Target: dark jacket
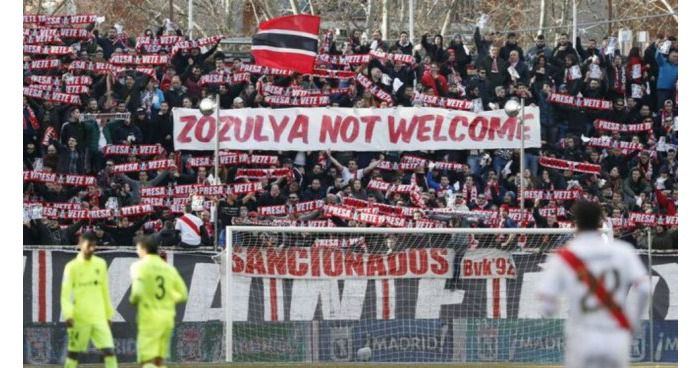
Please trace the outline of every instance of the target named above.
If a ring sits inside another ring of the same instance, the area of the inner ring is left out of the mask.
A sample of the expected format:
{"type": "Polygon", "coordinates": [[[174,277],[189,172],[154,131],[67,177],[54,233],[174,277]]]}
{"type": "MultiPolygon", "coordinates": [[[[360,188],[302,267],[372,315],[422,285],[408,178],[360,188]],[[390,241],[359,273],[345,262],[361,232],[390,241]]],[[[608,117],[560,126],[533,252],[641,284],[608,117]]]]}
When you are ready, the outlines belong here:
{"type": "Polygon", "coordinates": [[[180,244],[180,238],[179,231],[172,229],[167,229],[163,228],[156,236],[161,246],[175,246],[180,244]]]}
{"type": "MultiPolygon", "coordinates": [[[[100,133],[99,127],[96,121],[92,120],[84,122],[87,139],[87,146],[90,152],[97,152],[99,143],[100,133]]],[[[104,126],[103,130],[103,134],[106,140],[107,144],[112,144],[112,133],[108,126],[104,126]]]]}
{"type": "Polygon", "coordinates": [[[504,60],[508,60],[511,51],[517,51],[519,56],[520,61],[521,60],[525,60],[524,58],[524,54],[522,49],[517,43],[515,44],[511,44],[507,43],[500,49],[499,53],[499,57],[504,60]]]}
{"type": "MultiPolygon", "coordinates": [[[[427,34],[424,34],[421,39],[421,44],[425,50],[426,54],[430,56],[432,61],[442,63],[446,61],[448,56],[446,50],[439,46],[428,42],[427,38],[427,34]]],[[[444,45],[444,39],[443,42],[444,45]]]]}
{"type": "Polygon", "coordinates": [[[57,172],[65,174],[81,174],[85,173],[85,156],[84,151],[77,148],[72,152],[69,148],[62,144],[56,144],[59,154],[57,172]]]}
{"type": "Polygon", "coordinates": [[[488,55],[483,58],[480,64],[480,67],[486,70],[487,77],[493,87],[499,86],[504,84],[507,78],[507,65],[505,61],[497,57],[496,63],[498,72],[492,72],[492,68],[493,59],[488,55]]]}
{"type": "Polygon", "coordinates": [[[477,48],[478,60],[488,56],[489,54],[488,52],[491,45],[491,41],[487,41],[483,39],[480,34],[480,30],[477,26],[473,37],[475,44],[477,48]]]}
{"type": "Polygon", "coordinates": [[[452,40],[449,45],[448,50],[453,50],[455,54],[455,59],[457,64],[458,70],[457,70],[460,74],[463,79],[467,77],[466,70],[466,65],[471,63],[472,60],[471,55],[467,54],[462,43],[458,43],[454,40],[452,40]]]}
{"type": "Polygon", "coordinates": [[[75,122],[65,122],[62,126],[60,130],[60,142],[67,146],[69,137],[72,137],[76,139],[78,148],[82,148],[86,146],[87,138],[87,134],[85,124],[81,122],[77,121],[75,122]]]}
{"type": "Polygon", "coordinates": [[[59,228],[52,229],[47,226],[40,220],[32,220],[31,223],[33,229],[35,229],[37,235],[36,237],[41,245],[68,245],[75,244],[75,234],[86,222],[84,219],[75,223],[64,229],[59,228]]]}
{"type": "Polygon", "coordinates": [[[132,123],[124,120],[115,120],[109,124],[110,129],[112,129],[112,140],[117,144],[129,144],[128,137],[133,136],[135,140],[129,143],[134,144],[143,144],[143,135],[139,127],[132,123]]]}
{"type": "Polygon", "coordinates": [[[183,86],[177,89],[170,87],[165,93],[165,99],[170,107],[182,107],[182,102],[184,98],[188,96],[187,92],[187,88],[183,84],[183,86]]]}
{"type": "Polygon", "coordinates": [[[390,53],[399,53],[407,55],[412,55],[413,51],[413,44],[409,41],[407,45],[405,46],[401,46],[398,40],[389,50],[390,53]]]}
{"type": "Polygon", "coordinates": [[[142,217],[131,225],[125,228],[119,227],[103,227],[104,231],[112,236],[115,242],[115,245],[126,246],[133,245],[133,240],[136,232],[146,221],[148,217],[142,217]]]}
{"type": "MultiPolygon", "coordinates": [[[[103,49],[104,58],[108,60],[111,56],[115,49],[118,48],[125,49],[126,47],[123,42],[118,39],[111,40],[107,38],[96,37],[96,43],[103,49]]],[[[95,31],[96,36],[97,36],[97,31],[95,31]]]]}
{"type": "Polygon", "coordinates": [[[126,84],[122,84],[115,80],[114,89],[114,96],[121,101],[126,102],[126,107],[130,112],[135,113],[138,108],[141,107],[141,92],[148,81],[149,77],[145,75],[134,74],[134,83],[131,88],[127,88],[126,84]]]}
{"type": "Polygon", "coordinates": [[[154,134],[151,139],[152,139],[153,143],[159,143],[165,148],[169,151],[173,151],[173,126],[171,117],[169,113],[167,114],[158,114],[154,116],[152,123],[152,130],[154,134]],[[169,135],[171,139],[165,139],[169,135]]]}

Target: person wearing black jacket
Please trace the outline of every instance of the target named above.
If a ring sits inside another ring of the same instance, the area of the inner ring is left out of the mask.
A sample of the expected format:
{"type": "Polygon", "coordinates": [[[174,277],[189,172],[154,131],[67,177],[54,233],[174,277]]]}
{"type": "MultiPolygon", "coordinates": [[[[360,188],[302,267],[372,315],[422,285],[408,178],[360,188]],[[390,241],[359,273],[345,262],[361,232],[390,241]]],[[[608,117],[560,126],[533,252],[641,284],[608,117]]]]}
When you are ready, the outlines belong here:
{"type": "Polygon", "coordinates": [[[481,61],[478,65],[478,67],[486,71],[487,78],[490,82],[492,86],[500,86],[505,83],[507,76],[507,66],[505,61],[498,57],[498,48],[492,45],[489,49],[489,54],[481,59],[481,61]]]}
{"type": "Polygon", "coordinates": [[[140,128],[130,120],[116,120],[108,124],[111,129],[112,135],[112,139],[115,144],[128,144],[137,145],[143,143],[143,134],[140,128]]]}
{"type": "Polygon", "coordinates": [[[68,145],[68,140],[71,136],[76,139],[78,149],[85,147],[87,140],[87,133],[83,124],[80,120],[80,108],[74,107],[68,110],[68,119],[62,126],[60,130],[61,143],[64,145],[68,145]]]}
{"type": "Polygon", "coordinates": [[[169,152],[173,151],[173,128],[172,117],[170,111],[170,105],[165,101],[161,103],[159,112],[153,117],[151,124],[152,124],[153,130],[152,143],[160,143],[169,152]]]}
{"type": "Polygon", "coordinates": [[[644,51],[643,58],[643,62],[648,74],[649,87],[651,91],[649,100],[653,111],[659,110],[663,106],[655,106],[657,101],[656,92],[656,83],[659,72],[659,67],[656,58],[657,46],[663,42],[664,38],[664,34],[657,34],[655,42],[651,42],[648,47],[644,51]]]}
{"type": "Polygon", "coordinates": [[[302,200],[307,201],[323,199],[326,193],[326,189],[321,186],[321,182],[318,178],[314,178],[311,182],[310,186],[305,190],[302,196],[302,200]]]}
{"type": "MultiPolygon", "coordinates": [[[[134,74],[127,74],[124,78],[124,83],[122,84],[119,80],[113,81],[113,93],[116,98],[126,103],[127,110],[133,113],[142,105],[140,97],[142,91],[150,79],[150,77],[146,75],[138,75],[139,73],[134,74]]],[[[107,78],[112,78],[111,75],[107,78]]]]}
{"type": "Polygon", "coordinates": [[[109,246],[118,245],[112,236],[104,231],[104,229],[102,225],[95,225],[94,227],[94,231],[97,238],[97,245],[100,246],[109,246]]]}
{"type": "Polygon", "coordinates": [[[118,219],[118,223],[116,227],[109,227],[107,226],[103,227],[104,231],[112,236],[116,244],[114,245],[125,246],[133,245],[133,240],[136,234],[136,231],[140,229],[142,225],[146,222],[147,218],[146,216],[142,216],[136,221],[133,224],[129,225],[129,219],[126,217],[122,217],[118,219]]]}
{"type": "Polygon", "coordinates": [[[166,92],[165,90],[164,96],[169,105],[173,107],[182,107],[182,102],[184,98],[188,96],[187,92],[187,88],[182,85],[182,81],[178,75],[172,76],[170,87],[166,92]]]}
{"type": "Polygon", "coordinates": [[[433,43],[428,43],[428,34],[424,34],[421,39],[421,44],[425,50],[427,55],[431,57],[431,60],[434,62],[442,63],[446,61],[448,56],[446,51],[443,47],[443,37],[439,34],[435,35],[433,39],[433,43]]]}
{"type": "Polygon", "coordinates": [[[461,35],[457,34],[450,42],[448,50],[453,50],[456,60],[457,70],[463,80],[469,77],[468,76],[466,70],[466,66],[472,62],[471,55],[467,54],[465,47],[463,44],[461,35]]]}
{"type": "Polygon", "coordinates": [[[287,200],[281,193],[279,185],[275,184],[271,184],[269,192],[263,194],[257,202],[257,206],[261,207],[268,206],[281,205],[286,204],[287,200]]]}
{"type": "Polygon", "coordinates": [[[493,40],[493,34],[492,32],[486,35],[482,38],[479,27],[476,27],[475,31],[473,36],[474,42],[477,48],[477,53],[478,57],[477,61],[484,58],[489,55],[489,50],[492,44],[493,40]]]}
{"type": "Polygon", "coordinates": [[[232,224],[232,218],[238,217],[240,213],[240,209],[243,205],[240,199],[238,194],[228,194],[225,200],[219,201],[217,209],[218,219],[219,223],[222,228],[232,224]]]}
{"type": "Polygon", "coordinates": [[[67,146],[58,142],[54,141],[53,142],[57,147],[59,151],[59,158],[57,172],[65,174],[81,174],[85,173],[85,153],[77,148],[77,141],[75,137],[69,136],[67,140],[68,142],[67,146]]]}
{"type": "Polygon", "coordinates": [[[513,67],[518,77],[510,74],[510,71],[507,71],[508,78],[513,86],[519,83],[529,83],[529,74],[528,69],[526,65],[522,60],[516,50],[512,50],[509,55],[507,61],[508,61],[507,66],[508,68],[513,67]]]}
{"type": "Polygon", "coordinates": [[[508,60],[512,51],[518,51],[519,60],[524,60],[524,54],[522,48],[518,45],[517,40],[517,34],[510,32],[512,33],[508,33],[506,42],[504,46],[500,50],[499,54],[499,58],[504,60],[508,60]]]}
{"type": "Polygon", "coordinates": [[[32,142],[25,144],[25,149],[23,152],[23,164],[24,170],[32,170],[36,159],[41,157],[40,153],[36,149],[36,144],[32,142]]]}
{"type": "Polygon", "coordinates": [[[602,67],[605,60],[597,48],[597,41],[594,39],[589,39],[589,41],[586,50],[582,46],[582,42],[580,37],[576,37],[576,49],[580,58],[582,62],[594,56],[599,58],[602,67]]]}
{"type": "Polygon", "coordinates": [[[93,31],[97,43],[102,49],[105,59],[110,59],[111,56],[115,49],[119,48],[124,49],[127,47],[124,44],[117,36],[117,30],[114,26],[108,30],[107,38],[99,37],[99,33],[97,30],[93,31]]]}
{"type": "Polygon", "coordinates": [[[398,53],[406,55],[413,55],[413,44],[410,42],[408,33],[405,31],[401,31],[399,39],[389,50],[390,53],[398,53]]]}
{"type": "Polygon", "coordinates": [[[161,246],[174,246],[179,245],[181,241],[179,231],[175,229],[173,221],[165,221],[164,224],[163,229],[157,233],[156,238],[159,242],[161,246]]]}
{"type": "Polygon", "coordinates": [[[32,183],[33,188],[35,193],[45,202],[65,202],[76,195],[81,191],[81,188],[76,186],[63,186],[59,184],[51,183],[32,183]]]}
{"type": "Polygon", "coordinates": [[[563,67],[565,64],[565,56],[571,54],[576,55],[576,51],[573,47],[566,33],[561,33],[559,38],[558,43],[553,51],[552,58],[552,62],[559,67],[563,67]]]}
{"type": "Polygon", "coordinates": [[[46,219],[42,220],[30,220],[30,226],[35,232],[35,237],[41,245],[60,245],[75,244],[75,234],[86,222],[85,220],[81,220],[74,223],[64,229],[60,228],[57,220],[53,219],[46,219]]]}
{"type": "Polygon", "coordinates": [[[200,47],[195,47],[190,50],[179,50],[172,58],[172,63],[176,70],[177,74],[182,74],[188,66],[197,65],[203,67],[206,60],[217,51],[219,43],[210,47],[205,53],[201,53],[200,47]]]}

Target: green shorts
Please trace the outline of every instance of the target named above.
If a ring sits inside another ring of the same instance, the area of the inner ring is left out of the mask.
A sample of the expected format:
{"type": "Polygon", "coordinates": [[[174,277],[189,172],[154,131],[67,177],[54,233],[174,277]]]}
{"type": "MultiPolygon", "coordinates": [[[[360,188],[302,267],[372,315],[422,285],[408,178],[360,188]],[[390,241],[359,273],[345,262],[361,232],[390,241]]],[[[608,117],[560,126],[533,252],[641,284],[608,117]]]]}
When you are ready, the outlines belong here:
{"type": "Polygon", "coordinates": [[[79,353],[86,352],[90,339],[97,349],[114,349],[114,344],[110,326],[106,320],[101,322],[88,323],[82,322],[74,322],[74,326],[67,329],[68,337],[68,351],[79,353]]]}
{"type": "Polygon", "coordinates": [[[142,363],[158,357],[164,359],[169,358],[170,350],[170,343],[173,327],[171,326],[165,326],[161,328],[153,328],[143,329],[139,328],[137,336],[137,359],[138,363],[142,363]]]}

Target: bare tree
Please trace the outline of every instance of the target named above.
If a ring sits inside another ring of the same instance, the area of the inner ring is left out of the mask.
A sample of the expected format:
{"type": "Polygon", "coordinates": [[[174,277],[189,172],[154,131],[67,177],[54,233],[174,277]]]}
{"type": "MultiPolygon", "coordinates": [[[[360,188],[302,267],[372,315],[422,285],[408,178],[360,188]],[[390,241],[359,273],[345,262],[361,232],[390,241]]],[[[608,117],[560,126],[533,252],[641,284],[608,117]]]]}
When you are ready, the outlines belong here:
{"type": "MultiPolygon", "coordinates": [[[[398,38],[399,32],[407,29],[407,0],[344,0],[308,0],[302,10],[296,0],[193,0],[194,37],[222,34],[226,36],[251,36],[259,23],[278,16],[306,12],[321,16],[323,29],[334,28],[349,32],[355,30],[370,31],[380,24],[384,38],[390,40],[398,38]]],[[[571,31],[571,1],[521,0],[506,1],[498,0],[415,0],[414,29],[416,35],[441,33],[447,36],[456,34],[471,35],[480,16],[484,13],[491,18],[485,30],[498,32],[515,31],[520,37],[524,48],[540,32],[550,41],[554,43],[556,33],[571,31]]],[[[677,34],[677,20],[670,16],[647,18],[661,13],[676,12],[678,0],[616,0],[611,2],[614,6],[614,17],[611,22],[607,22],[608,0],[578,0],[578,22],[587,37],[605,38],[619,29],[677,34]]],[[[74,0],[77,13],[105,15],[107,21],[100,26],[101,30],[116,23],[121,23],[130,35],[139,35],[143,29],[160,27],[169,14],[169,0],[130,0],[114,1],[74,0]]],[[[173,0],[173,22],[183,27],[187,24],[187,0],[173,0]]],[[[46,14],[49,10],[44,7],[45,0],[23,0],[25,13],[46,14]]],[[[56,0],[54,8],[50,10],[58,14],[65,14],[68,10],[64,3],[68,0],[56,0]]],[[[499,43],[503,36],[498,36],[499,43]]]]}

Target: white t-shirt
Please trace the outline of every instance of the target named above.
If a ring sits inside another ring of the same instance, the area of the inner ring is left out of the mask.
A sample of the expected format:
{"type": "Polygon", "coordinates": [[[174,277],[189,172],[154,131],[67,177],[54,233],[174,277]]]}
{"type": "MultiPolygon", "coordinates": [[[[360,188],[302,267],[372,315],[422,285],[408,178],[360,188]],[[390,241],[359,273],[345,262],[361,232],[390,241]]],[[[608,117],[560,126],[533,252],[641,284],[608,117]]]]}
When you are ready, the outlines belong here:
{"type": "MultiPolygon", "coordinates": [[[[597,278],[604,282],[605,288],[617,304],[624,310],[629,319],[633,313],[629,313],[625,302],[631,286],[639,282],[646,282],[648,278],[647,272],[641,260],[629,243],[617,240],[610,241],[599,232],[585,232],[577,235],[567,246],[585,265],[588,270],[597,278]]],[[[618,323],[607,308],[601,304],[599,300],[586,284],[580,281],[569,264],[558,254],[551,254],[545,265],[538,294],[549,300],[557,299],[561,296],[565,296],[569,305],[569,316],[566,329],[583,327],[587,329],[606,330],[621,330],[618,323]]]]}
{"type": "Polygon", "coordinates": [[[199,229],[204,222],[196,216],[192,214],[186,214],[179,218],[178,218],[175,225],[175,229],[180,231],[181,241],[186,244],[193,246],[197,246],[201,244],[201,235],[199,229]],[[196,230],[192,227],[189,223],[193,224],[196,228],[196,230]],[[189,221],[185,220],[186,217],[189,221]]]}
{"type": "Polygon", "coordinates": [[[104,133],[104,127],[100,126],[99,127],[99,133],[98,146],[99,150],[101,150],[107,145],[107,141],[105,136],[104,133]]]}
{"type": "Polygon", "coordinates": [[[364,169],[359,169],[359,168],[354,172],[356,173],[351,173],[349,169],[345,166],[344,166],[341,173],[343,178],[343,184],[347,184],[350,180],[355,179],[361,180],[363,178],[364,174],[364,169]]]}

